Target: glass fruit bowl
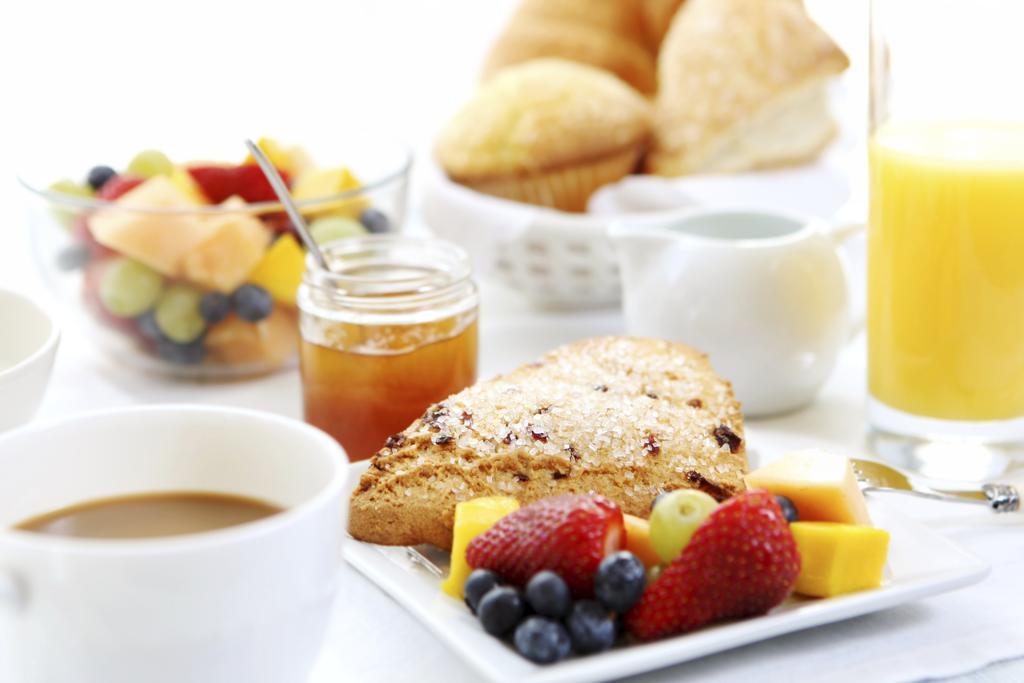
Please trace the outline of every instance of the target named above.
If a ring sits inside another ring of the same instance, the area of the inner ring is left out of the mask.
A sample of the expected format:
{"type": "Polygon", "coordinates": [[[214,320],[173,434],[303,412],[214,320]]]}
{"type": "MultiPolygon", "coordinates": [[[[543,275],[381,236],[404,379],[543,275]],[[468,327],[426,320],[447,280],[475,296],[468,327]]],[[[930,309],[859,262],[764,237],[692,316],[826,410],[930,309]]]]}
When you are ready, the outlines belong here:
{"type": "MultiPolygon", "coordinates": [[[[168,155],[152,149],[125,156],[125,166],[90,165],[112,158],[109,148],[102,157],[54,168],[27,169],[18,179],[29,192],[29,220],[36,260],[49,285],[101,347],[126,364],[179,377],[203,379],[225,379],[262,374],[294,364],[299,341],[295,296],[305,264],[302,243],[255,162],[238,153],[212,157],[209,148],[197,156],[168,155]],[[207,158],[230,159],[226,161],[190,161],[207,158]]],[[[261,138],[260,145],[285,178],[316,240],[323,243],[367,234],[399,231],[404,221],[411,153],[402,143],[362,136],[357,141],[341,140],[308,148],[261,138]]]]}

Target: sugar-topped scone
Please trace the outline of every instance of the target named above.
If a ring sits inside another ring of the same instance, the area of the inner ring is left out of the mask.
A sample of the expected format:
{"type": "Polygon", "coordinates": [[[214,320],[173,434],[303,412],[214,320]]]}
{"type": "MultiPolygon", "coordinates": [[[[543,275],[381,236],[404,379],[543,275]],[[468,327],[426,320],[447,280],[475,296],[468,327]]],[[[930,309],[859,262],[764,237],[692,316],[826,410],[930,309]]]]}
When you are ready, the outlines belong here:
{"type": "Polygon", "coordinates": [[[392,436],[371,461],[351,499],[349,531],[358,540],[391,545],[431,544],[450,547],[455,503],[481,496],[510,495],[525,504],[554,494],[596,492],[616,501],[626,513],[647,517],[653,498],[662,491],[685,487],[698,488],[721,500],[743,489],[747,465],[740,408],[729,383],[714,374],[705,355],[683,345],[661,340],[625,337],[604,337],[580,341],[552,351],[537,362],[473,386],[433,406],[403,432],[392,436]]]}
{"type": "Polygon", "coordinates": [[[435,146],[435,157],[450,178],[475,190],[500,197],[570,211],[583,211],[591,194],[602,185],[619,180],[635,169],[650,135],[650,110],[648,102],[620,79],[600,69],[560,59],[539,59],[504,69],[480,87],[476,94],[442,130],[435,146]]]}
{"type": "Polygon", "coordinates": [[[845,70],[849,63],[845,54],[808,15],[801,0],[687,0],[674,16],[658,57],[659,89],[655,104],[654,143],[646,164],[652,173],[671,176],[698,173],[723,173],[807,162],[818,154],[835,136],[836,128],[828,107],[827,80],[845,70]]]}

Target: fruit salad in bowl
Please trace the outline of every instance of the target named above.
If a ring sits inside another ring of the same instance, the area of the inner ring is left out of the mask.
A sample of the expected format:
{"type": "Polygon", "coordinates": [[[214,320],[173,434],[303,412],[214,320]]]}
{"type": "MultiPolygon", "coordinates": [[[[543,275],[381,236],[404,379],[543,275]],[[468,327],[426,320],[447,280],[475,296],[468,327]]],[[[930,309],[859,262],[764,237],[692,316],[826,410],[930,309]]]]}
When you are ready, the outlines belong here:
{"type": "MultiPolygon", "coordinates": [[[[124,165],[102,163],[73,170],[63,180],[38,174],[20,178],[32,196],[30,216],[36,255],[46,279],[86,324],[91,334],[120,361],[178,376],[215,379],[263,374],[294,362],[299,340],[295,295],[305,267],[305,253],[297,233],[252,157],[208,161],[148,148],[126,158],[124,165]]],[[[316,241],[324,243],[363,235],[398,231],[403,222],[411,157],[405,146],[376,144],[368,155],[343,145],[316,161],[310,149],[264,137],[258,142],[284,178],[316,241]]]]}

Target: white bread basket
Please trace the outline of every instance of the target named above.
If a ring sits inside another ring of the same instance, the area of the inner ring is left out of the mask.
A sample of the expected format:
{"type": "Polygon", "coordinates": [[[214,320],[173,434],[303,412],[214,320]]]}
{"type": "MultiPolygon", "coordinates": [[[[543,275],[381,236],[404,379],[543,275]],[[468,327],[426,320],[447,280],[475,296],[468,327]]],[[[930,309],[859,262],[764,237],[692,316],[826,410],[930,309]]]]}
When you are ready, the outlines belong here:
{"type": "Polygon", "coordinates": [[[739,205],[819,217],[831,216],[848,200],[849,189],[843,168],[821,163],[793,169],[722,176],[696,176],[672,179],[649,176],[632,176],[599,190],[591,200],[589,213],[573,214],[489,196],[452,182],[436,165],[428,168],[421,208],[422,218],[435,234],[463,246],[472,257],[477,274],[491,276],[524,295],[532,304],[549,308],[589,308],[616,305],[620,299],[620,282],[617,261],[606,231],[612,222],[652,213],[674,214],[691,207],[728,208],[739,205]]]}

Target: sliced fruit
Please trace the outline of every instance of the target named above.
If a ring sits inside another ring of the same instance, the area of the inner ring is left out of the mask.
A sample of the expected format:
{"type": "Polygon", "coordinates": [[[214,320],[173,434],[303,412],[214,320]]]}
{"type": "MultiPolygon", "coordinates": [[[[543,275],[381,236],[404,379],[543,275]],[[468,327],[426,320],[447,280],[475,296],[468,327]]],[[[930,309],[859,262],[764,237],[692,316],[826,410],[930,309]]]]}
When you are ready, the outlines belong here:
{"type": "Polygon", "coordinates": [[[362,185],[348,168],[336,168],[330,169],[316,168],[304,171],[296,177],[292,190],[293,197],[298,201],[321,200],[308,207],[303,207],[303,213],[311,216],[330,215],[339,215],[355,219],[370,205],[366,197],[350,197],[328,200],[332,196],[345,191],[358,189],[362,185]]]}
{"type": "Polygon", "coordinates": [[[650,526],[648,520],[631,515],[623,514],[626,537],[625,548],[638,557],[648,568],[659,565],[662,561],[650,540],[650,526]]]}
{"type": "Polygon", "coordinates": [[[887,557],[889,535],[887,531],[871,527],[825,522],[794,522],[789,525],[800,554],[802,565],[795,589],[797,593],[814,597],[829,597],[874,588],[880,586],[887,557]]]}
{"type": "Polygon", "coordinates": [[[683,551],[645,591],[640,601],[626,616],[626,627],[640,640],[650,640],[686,632],[717,621],[763,614],[779,604],[791,593],[800,572],[800,556],[790,528],[773,496],[766,491],[747,491],[721,504],[696,531],[683,551]]]}
{"type": "Polygon", "coordinates": [[[495,496],[472,499],[457,504],[455,510],[452,550],[449,575],[442,584],[442,590],[455,598],[460,599],[464,597],[464,583],[472,570],[466,561],[466,548],[473,539],[493,526],[499,519],[520,508],[518,501],[510,497],[495,496]]]}
{"type": "MultiPolygon", "coordinates": [[[[303,147],[299,146],[284,146],[272,137],[262,137],[257,140],[257,144],[275,167],[293,176],[313,166],[313,162],[303,147]]],[[[250,153],[242,163],[247,165],[256,164],[255,160],[250,153]]]]}
{"type": "Polygon", "coordinates": [[[337,240],[366,235],[367,231],[361,223],[353,219],[341,216],[324,216],[311,222],[309,227],[311,235],[317,244],[323,245],[337,240]]]}
{"type": "Polygon", "coordinates": [[[506,516],[490,529],[471,541],[466,552],[467,563],[472,567],[491,569],[513,584],[522,586],[535,574],[544,569],[554,571],[566,582],[575,597],[593,596],[594,574],[604,557],[621,549],[624,538],[622,513],[616,504],[599,495],[562,495],[543,499],[506,516]]]}
{"type": "Polygon", "coordinates": [[[122,317],[135,317],[152,308],[160,296],[163,289],[164,279],[160,274],[139,262],[128,258],[118,258],[106,267],[100,280],[99,291],[100,300],[106,309],[114,315],[122,317]]]}
{"type": "Polygon", "coordinates": [[[745,480],[748,487],[764,489],[776,494],[785,496],[793,502],[802,521],[825,521],[866,525],[872,525],[863,495],[859,487],[850,461],[845,457],[818,450],[804,450],[789,453],[746,475],[745,480]]]}
{"type": "Polygon", "coordinates": [[[143,183],[145,179],[140,177],[125,175],[116,175],[103,184],[97,194],[97,197],[108,201],[114,201],[143,183]]]}
{"type": "MultiPolygon", "coordinates": [[[[271,238],[270,230],[256,217],[243,211],[221,213],[211,216],[204,216],[210,232],[207,238],[196,244],[183,256],[181,272],[184,278],[203,287],[227,293],[232,291],[241,285],[255,266],[262,260],[271,238]]],[[[225,208],[244,205],[237,199],[224,203],[225,208]]]]}
{"type": "MultiPolygon", "coordinates": [[[[238,197],[249,203],[273,201],[277,198],[274,191],[257,165],[200,165],[190,166],[186,169],[210,203],[219,204],[231,197],[238,197]]],[[[288,173],[281,171],[282,178],[288,183],[289,179],[288,173]]]]}
{"type": "Polygon", "coordinates": [[[163,153],[157,150],[151,149],[141,151],[132,158],[127,167],[127,173],[145,179],[160,175],[170,176],[174,170],[174,166],[170,159],[163,153]]]}
{"type": "Polygon", "coordinates": [[[695,531],[716,508],[719,504],[710,495],[694,489],[679,489],[661,496],[651,512],[650,525],[651,542],[662,561],[667,563],[673,561],[687,545],[695,531]]]}
{"type": "MultiPolygon", "coordinates": [[[[143,263],[165,275],[178,276],[183,257],[216,232],[217,226],[198,214],[185,211],[159,212],[140,211],[134,209],[180,209],[195,206],[194,202],[186,196],[165,176],[156,176],[135,187],[117,200],[118,205],[101,209],[89,216],[89,229],[97,242],[143,263]],[[132,208],[121,208],[121,204],[132,208]]],[[[117,181],[119,177],[109,182],[104,188],[117,181]]]]}
{"type": "Polygon", "coordinates": [[[277,301],[292,306],[296,306],[296,296],[305,268],[305,252],[292,235],[286,234],[281,236],[274,242],[249,274],[246,281],[264,288],[277,301]]]}
{"type": "Polygon", "coordinates": [[[169,176],[171,181],[183,195],[197,205],[205,204],[207,201],[199,186],[188,172],[184,169],[179,167],[175,167],[169,176]]]}
{"type": "Polygon", "coordinates": [[[199,307],[203,292],[193,287],[179,284],[167,288],[157,301],[154,313],[156,323],[159,329],[168,340],[180,345],[187,345],[198,339],[206,328],[206,322],[201,315],[199,307]]]}
{"type": "Polygon", "coordinates": [[[278,306],[269,317],[257,323],[248,322],[234,315],[210,328],[205,338],[205,343],[211,360],[222,364],[238,366],[255,365],[277,366],[282,364],[292,356],[298,347],[299,335],[297,321],[293,313],[278,306]]]}

